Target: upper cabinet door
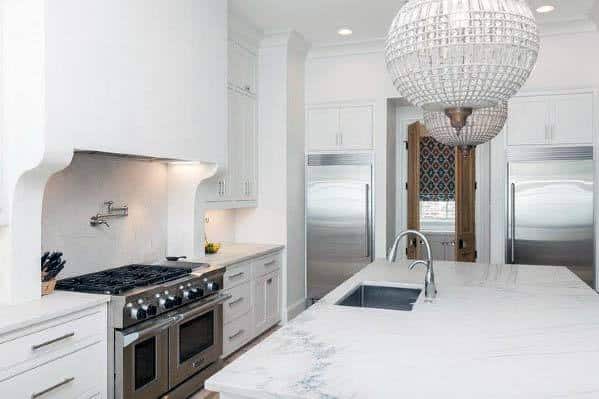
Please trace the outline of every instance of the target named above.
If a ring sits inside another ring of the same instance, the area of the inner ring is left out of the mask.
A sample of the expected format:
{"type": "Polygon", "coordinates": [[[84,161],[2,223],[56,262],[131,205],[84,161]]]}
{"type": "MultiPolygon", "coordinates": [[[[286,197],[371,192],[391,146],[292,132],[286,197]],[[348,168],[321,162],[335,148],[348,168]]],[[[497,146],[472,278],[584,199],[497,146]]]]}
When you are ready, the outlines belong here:
{"type": "Polygon", "coordinates": [[[307,147],[309,151],[317,151],[338,150],[340,141],[339,108],[319,108],[309,109],[307,115],[307,147]]]}
{"type": "Polygon", "coordinates": [[[229,42],[228,53],[229,51],[229,85],[249,94],[255,95],[257,91],[256,88],[257,84],[256,67],[257,60],[255,55],[252,52],[235,42],[229,42]]]}
{"type": "Polygon", "coordinates": [[[508,145],[532,145],[547,144],[549,135],[550,125],[549,117],[550,103],[547,97],[524,97],[520,98],[515,98],[510,101],[508,115],[508,145]]]}
{"type": "Polygon", "coordinates": [[[242,152],[243,166],[241,172],[243,177],[241,182],[242,200],[256,200],[257,196],[257,186],[258,182],[257,175],[258,163],[257,150],[257,128],[256,116],[257,112],[256,99],[249,95],[241,95],[242,99],[241,113],[242,113],[244,122],[243,131],[243,145],[242,152]]]}
{"type": "Polygon", "coordinates": [[[550,136],[552,144],[592,144],[593,140],[593,95],[590,93],[583,94],[563,95],[553,97],[553,118],[550,136]]]}
{"type": "Polygon", "coordinates": [[[340,109],[340,133],[339,144],[343,149],[352,150],[366,150],[372,148],[373,134],[373,110],[371,106],[358,106],[354,107],[345,107],[340,109]]]}

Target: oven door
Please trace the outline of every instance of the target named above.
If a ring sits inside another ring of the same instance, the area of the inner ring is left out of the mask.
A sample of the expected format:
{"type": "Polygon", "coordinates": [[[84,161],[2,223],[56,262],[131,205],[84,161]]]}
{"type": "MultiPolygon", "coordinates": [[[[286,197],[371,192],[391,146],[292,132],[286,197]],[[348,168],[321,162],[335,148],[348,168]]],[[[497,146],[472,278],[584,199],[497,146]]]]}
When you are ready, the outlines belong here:
{"type": "Polygon", "coordinates": [[[175,323],[169,328],[169,342],[170,346],[169,359],[169,384],[171,389],[206,367],[217,361],[222,353],[222,303],[227,300],[229,296],[223,294],[210,298],[207,302],[203,302],[191,307],[182,309],[175,317],[175,323]]]}
{"type": "Polygon", "coordinates": [[[174,317],[166,317],[124,330],[115,330],[115,399],[154,399],[168,391],[168,329],[174,322],[174,317]]]}

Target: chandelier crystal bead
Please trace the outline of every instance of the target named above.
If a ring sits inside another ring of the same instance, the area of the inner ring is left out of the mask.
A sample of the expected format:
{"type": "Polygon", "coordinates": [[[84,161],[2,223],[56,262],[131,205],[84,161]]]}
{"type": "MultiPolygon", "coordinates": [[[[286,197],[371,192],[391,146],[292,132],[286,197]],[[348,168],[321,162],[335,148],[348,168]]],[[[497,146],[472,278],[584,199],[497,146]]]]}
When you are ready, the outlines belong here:
{"type": "Polygon", "coordinates": [[[539,49],[538,29],[533,15],[525,0],[409,0],[400,10],[393,22],[386,41],[386,63],[394,84],[401,95],[413,104],[429,111],[439,111],[451,108],[480,108],[491,107],[514,96],[528,78],[535,64],[539,49]]]}
{"type": "Polygon", "coordinates": [[[450,120],[443,112],[435,111],[424,111],[424,123],[430,135],[437,141],[444,144],[456,147],[466,148],[479,145],[491,140],[499,134],[503,128],[507,119],[508,111],[508,106],[507,101],[503,101],[493,107],[483,108],[474,110],[472,114],[467,120],[465,126],[460,130],[455,129],[451,124],[450,120]]]}

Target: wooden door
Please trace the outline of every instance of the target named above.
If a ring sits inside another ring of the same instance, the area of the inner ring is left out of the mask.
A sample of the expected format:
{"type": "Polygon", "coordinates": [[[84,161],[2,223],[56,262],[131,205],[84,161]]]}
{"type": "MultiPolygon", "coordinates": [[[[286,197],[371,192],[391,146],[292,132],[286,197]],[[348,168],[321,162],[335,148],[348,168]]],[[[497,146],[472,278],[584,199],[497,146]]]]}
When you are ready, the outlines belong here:
{"type": "MultiPolygon", "coordinates": [[[[423,124],[416,122],[408,126],[408,183],[407,181],[408,202],[407,228],[411,230],[420,230],[420,205],[419,201],[420,195],[420,188],[419,184],[420,178],[420,138],[426,135],[426,130],[423,124]]],[[[408,259],[417,259],[420,253],[419,249],[420,245],[419,240],[414,236],[409,235],[408,238],[406,252],[408,259]]]]}
{"type": "Polygon", "coordinates": [[[455,194],[456,236],[455,255],[456,261],[467,262],[475,262],[476,258],[475,213],[475,192],[476,188],[475,175],[475,149],[463,150],[456,148],[456,167],[455,171],[456,181],[455,194]]]}

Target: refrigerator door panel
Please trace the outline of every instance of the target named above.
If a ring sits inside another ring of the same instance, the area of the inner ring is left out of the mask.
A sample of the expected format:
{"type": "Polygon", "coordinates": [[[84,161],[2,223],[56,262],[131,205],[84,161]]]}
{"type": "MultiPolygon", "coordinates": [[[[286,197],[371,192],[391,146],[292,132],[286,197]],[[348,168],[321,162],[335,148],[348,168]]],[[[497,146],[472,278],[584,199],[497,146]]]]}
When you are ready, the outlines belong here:
{"type": "Polygon", "coordinates": [[[552,160],[529,162],[514,162],[509,165],[510,187],[508,256],[512,257],[512,264],[552,265],[567,266],[589,285],[593,285],[594,229],[593,202],[593,160],[552,160]]]}
{"type": "Polygon", "coordinates": [[[308,170],[307,195],[307,228],[308,298],[319,299],[372,261],[371,240],[370,178],[371,174],[370,166],[358,165],[329,165],[325,166],[311,166],[308,170]]]}

